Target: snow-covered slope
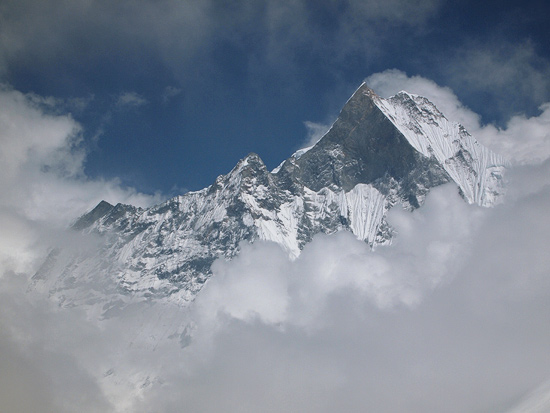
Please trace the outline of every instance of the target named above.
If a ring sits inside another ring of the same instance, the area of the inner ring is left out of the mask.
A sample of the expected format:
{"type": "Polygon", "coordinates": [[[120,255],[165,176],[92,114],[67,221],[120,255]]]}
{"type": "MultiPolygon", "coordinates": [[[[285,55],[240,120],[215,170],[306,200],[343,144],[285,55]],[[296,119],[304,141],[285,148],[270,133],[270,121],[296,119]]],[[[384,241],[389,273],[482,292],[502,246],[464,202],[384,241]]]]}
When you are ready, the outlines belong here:
{"type": "Polygon", "coordinates": [[[392,122],[407,139],[410,144],[418,151],[428,157],[435,157],[459,187],[464,197],[468,202],[486,206],[491,206],[498,202],[499,198],[502,194],[502,174],[505,161],[502,157],[492,152],[478,142],[458,123],[448,121],[444,116],[428,99],[402,91],[388,100],[373,95],[373,100],[377,106],[392,122]]]}
{"type": "Polygon", "coordinates": [[[98,253],[55,251],[35,277],[35,287],[47,289],[62,305],[93,304],[100,300],[108,302],[102,309],[107,314],[130,299],[168,298],[173,301],[184,302],[192,300],[209,276],[212,263],[219,258],[231,259],[239,250],[239,243],[265,240],[279,243],[294,259],[315,234],[348,230],[372,246],[391,243],[392,231],[385,219],[388,210],[397,205],[409,210],[420,207],[431,187],[454,181],[467,202],[488,206],[495,204],[502,195],[502,177],[505,163],[502,158],[483,147],[460,126],[447,120],[427,99],[402,92],[389,99],[382,99],[363,83],[348,101],[330,130],[313,147],[298,151],[270,173],[258,155],[252,153],[243,159],[226,175],[219,176],[210,187],[173,198],[148,210],[120,204],[115,206],[103,202],[75,223],[74,229],[99,236],[101,246],[98,253]],[[101,291],[96,282],[97,277],[112,280],[116,290],[101,291]]]}

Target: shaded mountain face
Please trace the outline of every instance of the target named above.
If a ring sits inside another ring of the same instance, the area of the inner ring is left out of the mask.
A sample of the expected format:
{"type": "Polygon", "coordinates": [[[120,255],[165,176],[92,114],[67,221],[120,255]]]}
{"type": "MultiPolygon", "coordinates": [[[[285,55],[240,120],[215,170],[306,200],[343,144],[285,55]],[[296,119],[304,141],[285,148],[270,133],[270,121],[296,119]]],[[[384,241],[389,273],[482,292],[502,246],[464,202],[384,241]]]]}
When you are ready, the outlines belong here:
{"type": "Polygon", "coordinates": [[[113,206],[103,201],[94,209],[77,220],[72,229],[101,236],[103,242],[99,254],[71,254],[56,250],[35,277],[35,284],[41,284],[63,304],[91,303],[106,294],[93,288],[96,277],[112,279],[117,290],[108,293],[119,296],[130,295],[145,298],[162,297],[184,302],[191,301],[211,274],[211,265],[218,258],[230,259],[239,252],[239,243],[265,240],[279,243],[293,259],[316,233],[332,233],[342,230],[352,231],[356,237],[372,246],[391,243],[393,233],[385,218],[388,210],[396,205],[411,210],[420,207],[430,189],[448,182],[454,182],[466,202],[490,207],[498,202],[503,193],[502,182],[505,160],[481,145],[458,124],[449,121],[425,98],[403,92],[384,100],[363,84],[348,101],[330,130],[314,146],[298,151],[270,173],[258,155],[252,153],[243,159],[226,175],[219,176],[210,187],[173,198],[148,210],[120,204],[113,206]],[[78,280],[87,288],[75,287],[74,279],[78,280]]]}

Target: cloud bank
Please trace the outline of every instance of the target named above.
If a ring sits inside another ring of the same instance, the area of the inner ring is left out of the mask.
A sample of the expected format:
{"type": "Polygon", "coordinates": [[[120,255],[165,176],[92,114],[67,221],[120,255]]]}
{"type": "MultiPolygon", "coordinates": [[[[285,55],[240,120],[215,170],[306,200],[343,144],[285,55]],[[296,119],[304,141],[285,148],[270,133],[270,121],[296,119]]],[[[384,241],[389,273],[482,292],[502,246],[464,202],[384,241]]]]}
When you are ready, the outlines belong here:
{"type": "Polygon", "coordinates": [[[9,332],[7,348],[27,363],[34,379],[26,382],[25,369],[18,372],[30,389],[35,385],[58,411],[76,411],[67,393],[46,383],[59,381],[70,370],[74,392],[85,386],[90,397],[77,400],[89,410],[179,412],[184,405],[188,411],[333,411],[337,409],[383,411],[514,411],[531,400],[529,394],[548,380],[550,367],[546,353],[550,340],[548,304],[550,292],[547,232],[550,228],[546,210],[550,199],[548,164],[520,168],[511,174],[511,192],[519,195],[490,211],[463,203],[452,186],[441,187],[428,196],[425,207],[412,213],[397,212],[390,218],[400,234],[394,247],[372,251],[347,233],[316,237],[297,260],[291,261],[276,244],[262,243],[244,246],[241,254],[231,262],[217,261],[212,278],[189,310],[161,303],[135,303],[115,317],[97,324],[76,309],[57,309],[50,303],[24,293],[24,284],[4,294],[2,329],[9,332]],[[541,182],[527,191],[514,189],[537,179],[541,182]]]}
{"type": "Polygon", "coordinates": [[[161,405],[169,412],[184,404],[193,411],[332,411],[337,410],[390,412],[395,411],[516,411],[528,402],[521,400],[549,378],[550,364],[545,353],[550,339],[547,305],[550,293],[547,231],[550,225],[546,212],[550,199],[546,164],[510,173],[511,193],[519,193],[515,188],[546,176],[536,189],[490,211],[466,205],[450,185],[430,193],[424,208],[411,214],[397,213],[390,219],[399,232],[396,246],[372,252],[347,233],[316,237],[297,260],[291,263],[277,246],[266,244],[248,245],[233,262],[217,262],[214,275],[196,301],[191,318],[197,322],[191,344],[183,350],[180,368],[188,368],[187,374],[179,374],[141,407],[145,409],[161,405]]]}

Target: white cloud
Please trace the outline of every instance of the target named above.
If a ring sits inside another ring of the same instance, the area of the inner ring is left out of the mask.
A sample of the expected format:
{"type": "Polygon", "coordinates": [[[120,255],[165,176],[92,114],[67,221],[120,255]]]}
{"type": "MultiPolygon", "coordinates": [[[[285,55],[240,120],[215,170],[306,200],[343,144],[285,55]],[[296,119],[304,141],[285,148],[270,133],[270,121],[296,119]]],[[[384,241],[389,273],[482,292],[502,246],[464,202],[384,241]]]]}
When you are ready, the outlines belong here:
{"type": "Polygon", "coordinates": [[[253,244],[243,244],[241,254],[229,262],[218,260],[213,268],[214,275],[197,299],[198,318],[211,321],[220,314],[226,314],[232,318],[248,322],[257,320],[274,325],[284,324],[302,326],[309,328],[323,324],[322,320],[327,302],[333,294],[358,295],[377,308],[385,310],[400,306],[413,307],[419,304],[425,294],[444,282],[450,281],[455,273],[451,270],[459,258],[464,258],[473,229],[485,211],[476,207],[468,205],[461,200],[454,186],[450,185],[433,190],[424,207],[412,213],[395,209],[390,212],[389,221],[399,234],[396,243],[390,247],[379,247],[373,253],[365,242],[358,241],[349,231],[328,236],[318,234],[293,263],[278,245],[258,242],[253,244]]]}
{"type": "Polygon", "coordinates": [[[540,163],[550,158],[550,103],[545,103],[540,108],[541,113],[537,116],[529,117],[522,115],[513,116],[507,123],[505,128],[499,128],[492,125],[487,125],[476,132],[476,136],[478,136],[480,141],[491,147],[495,152],[503,154],[508,157],[516,163],[525,164],[540,163]]]}
{"type": "MultiPolygon", "coordinates": [[[[76,235],[67,233],[69,223],[103,199],[113,203],[123,202],[146,206],[159,199],[121,186],[117,181],[91,180],[84,174],[85,153],[81,146],[81,127],[72,117],[61,112],[66,103],[32,94],[26,95],[3,85],[0,91],[0,163],[2,167],[0,178],[0,276],[0,349],[0,411],[15,411],[74,412],[78,411],[103,412],[115,409],[107,399],[108,392],[97,378],[102,376],[103,357],[108,352],[100,328],[87,321],[81,310],[62,311],[44,297],[36,297],[27,292],[27,283],[53,247],[73,248],[84,243],[76,235]]],[[[87,242],[87,248],[95,245],[87,242]]]]}
{"type": "Polygon", "coordinates": [[[51,168],[55,167],[63,174],[73,176],[81,169],[82,163],[81,155],[71,150],[78,144],[79,125],[68,116],[46,116],[35,104],[36,96],[29,98],[19,92],[11,90],[4,86],[0,92],[0,103],[2,128],[0,137],[1,141],[0,158],[3,165],[2,184],[6,185],[29,166],[34,169],[51,168]]]}
{"type": "Polygon", "coordinates": [[[316,144],[329,130],[331,125],[306,121],[304,124],[307,130],[306,142],[303,146],[304,148],[312,146],[316,144]]]}
{"type": "Polygon", "coordinates": [[[4,225],[0,237],[1,252],[0,257],[2,264],[12,270],[21,271],[34,263],[35,255],[42,256],[45,246],[37,242],[37,238],[47,239],[46,231],[56,231],[67,227],[70,222],[103,199],[113,203],[122,202],[145,206],[159,199],[136,192],[133,188],[124,188],[116,181],[89,180],[84,173],[85,153],[81,146],[81,126],[68,115],[55,114],[55,110],[44,109],[46,102],[50,107],[55,103],[34,95],[25,95],[4,85],[0,91],[0,161],[2,168],[0,179],[0,220],[4,225]]]}
{"type": "MultiPolygon", "coordinates": [[[[209,323],[197,325],[194,340],[181,361],[192,369],[165,390],[181,394],[171,405],[162,389],[149,400],[148,407],[164,401],[174,412],[179,402],[203,411],[237,411],[242,408],[269,411],[305,411],[364,410],[385,412],[402,411],[504,411],[516,405],[529,391],[548,379],[550,365],[545,352],[550,342],[549,316],[544,309],[550,296],[547,249],[549,186],[541,185],[535,191],[491,210],[466,205],[449,186],[428,195],[426,210],[393,215],[393,222],[401,232],[394,247],[373,252],[346,233],[316,237],[295,262],[288,261],[277,247],[266,243],[247,246],[233,262],[217,262],[215,274],[195,304],[209,323]]],[[[535,165],[530,171],[512,175],[510,185],[515,188],[537,179],[550,183],[546,169],[535,165]]]]}
{"type": "Polygon", "coordinates": [[[146,99],[137,93],[135,92],[122,92],[118,97],[115,104],[119,108],[136,108],[144,105],[148,103],[146,99]]]}
{"type": "MultiPolygon", "coordinates": [[[[58,309],[46,300],[27,294],[22,279],[7,277],[0,285],[3,296],[0,317],[4,354],[16,356],[20,367],[15,372],[29,391],[36,387],[39,400],[54,411],[76,411],[75,405],[92,410],[177,412],[184,406],[191,411],[352,411],[504,411],[520,404],[523,397],[548,379],[550,334],[547,303],[550,298],[548,243],[549,222],[546,209],[550,200],[548,164],[523,166],[510,173],[511,199],[491,210],[465,204],[450,185],[431,192],[424,207],[412,213],[395,210],[390,218],[400,233],[394,246],[373,251],[347,233],[316,237],[294,262],[276,245],[265,243],[243,245],[241,254],[230,262],[219,260],[214,267],[215,273],[189,311],[168,304],[135,303],[98,325],[77,309],[58,309]],[[190,344],[182,350],[179,336],[191,320],[194,325],[190,344]],[[87,399],[73,399],[85,387],[87,399]],[[68,370],[73,371],[70,385],[64,381],[68,370]]],[[[21,407],[28,401],[15,392],[6,399],[21,407]]]]}
{"type": "Polygon", "coordinates": [[[297,260],[291,262],[277,245],[264,243],[243,246],[241,254],[232,261],[217,261],[214,275],[196,301],[190,314],[163,309],[161,318],[184,325],[190,318],[196,322],[191,344],[183,349],[164,345],[152,352],[134,350],[144,336],[158,335],[158,312],[153,312],[143,336],[133,335],[132,357],[124,358],[118,371],[146,368],[162,376],[133,397],[132,411],[178,411],[184,404],[190,411],[307,411],[364,410],[385,412],[402,411],[503,411],[527,404],[522,399],[545,398],[545,387],[532,397],[528,394],[547,380],[550,366],[546,353],[550,340],[548,312],[544,310],[550,297],[550,284],[546,277],[550,262],[545,252],[548,247],[547,232],[550,228],[546,208],[550,198],[548,171],[538,164],[511,175],[512,194],[526,182],[545,181],[530,191],[492,210],[466,205],[449,186],[428,196],[426,212],[398,213],[392,219],[400,231],[399,242],[391,248],[372,251],[347,233],[316,237],[297,260]]]}

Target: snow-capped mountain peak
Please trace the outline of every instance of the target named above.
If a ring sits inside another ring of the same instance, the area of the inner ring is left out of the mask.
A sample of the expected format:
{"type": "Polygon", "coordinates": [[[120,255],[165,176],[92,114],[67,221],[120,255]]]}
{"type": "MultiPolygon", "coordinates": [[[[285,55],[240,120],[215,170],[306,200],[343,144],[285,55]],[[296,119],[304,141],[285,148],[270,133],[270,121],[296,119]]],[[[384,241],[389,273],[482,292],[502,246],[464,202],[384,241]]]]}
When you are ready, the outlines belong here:
{"type": "Polygon", "coordinates": [[[505,159],[483,146],[465,130],[463,126],[458,123],[449,121],[427,98],[402,91],[387,100],[376,96],[373,100],[377,106],[392,122],[407,139],[410,144],[419,152],[428,157],[434,157],[457,184],[466,200],[470,203],[474,203],[484,206],[491,206],[498,202],[503,193],[502,182],[503,167],[506,163],[505,159]]]}
{"type": "Polygon", "coordinates": [[[72,282],[75,276],[82,280],[90,279],[92,273],[113,278],[120,291],[109,292],[119,297],[129,292],[144,299],[154,296],[185,301],[191,301],[211,274],[211,265],[217,259],[231,259],[239,250],[240,242],[271,241],[280,245],[294,259],[315,234],[347,230],[372,246],[391,243],[393,232],[385,218],[388,210],[397,205],[409,210],[420,207],[431,187],[454,181],[466,202],[489,206],[498,202],[503,193],[502,180],[505,160],[481,145],[460,125],[450,121],[426,98],[403,91],[388,99],[381,98],[363,83],[346,103],[337,119],[326,134],[313,146],[299,150],[270,172],[257,154],[252,153],[244,158],[226,175],[220,175],[209,188],[176,197],[147,210],[121,204],[114,206],[103,202],[75,222],[73,229],[100,235],[105,241],[99,254],[64,257],[57,251],[35,278],[37,284],[48,279],[47,287],[60,302],[94,302],[97,298],[93,290],[75,287],[72,282]],[[71,261],[71,271],[63,271],[67,260],[71,261]]]}

